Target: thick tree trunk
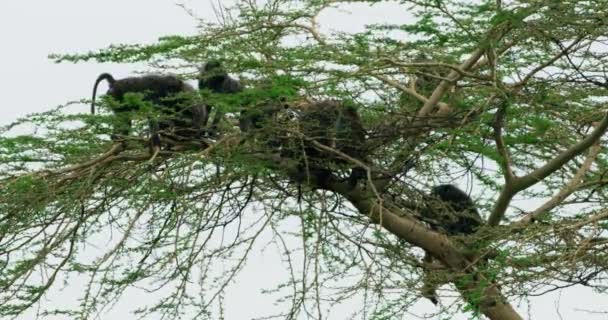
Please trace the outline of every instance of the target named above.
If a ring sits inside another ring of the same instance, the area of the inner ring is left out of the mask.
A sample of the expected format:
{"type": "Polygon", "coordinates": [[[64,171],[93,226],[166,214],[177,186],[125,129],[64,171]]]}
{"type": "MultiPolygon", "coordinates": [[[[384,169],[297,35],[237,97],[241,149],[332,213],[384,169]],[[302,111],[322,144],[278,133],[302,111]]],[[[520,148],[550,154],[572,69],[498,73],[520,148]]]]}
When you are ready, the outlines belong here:
{"type": "MultiPolygon", "coordinates": [[[[488,283],[479,274],[475,272],[475,268],[458,249],[446,236],[428,229],[416,220],[408,218],[406,213],[386,202],[378,202],[377,198],[361,190],[357,189],[349,192],[340,192],[357,208],[360,213],[370,217],[373,221],[400,238],[427,251],[435,258],[458,274],[469,274],[472,280],[465,284],[456,285],[466,301],[467,293],[476,290],[483,290],[482,302],[478,304],[482,313],[492,320],[521,320],[522,318],[502,295],[496,286],[491,286],[483,289],[482,283],[488,283]]],[[[474,304],[476,302],[468,301],[474,304]]]]}

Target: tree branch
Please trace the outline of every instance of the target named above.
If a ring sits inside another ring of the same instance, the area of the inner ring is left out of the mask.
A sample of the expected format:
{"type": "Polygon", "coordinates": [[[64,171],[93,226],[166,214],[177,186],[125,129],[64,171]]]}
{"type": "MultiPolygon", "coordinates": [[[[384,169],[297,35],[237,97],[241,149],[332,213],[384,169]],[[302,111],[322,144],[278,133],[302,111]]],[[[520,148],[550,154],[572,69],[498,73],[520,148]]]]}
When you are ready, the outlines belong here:
{"type": "Polygon", "coordinates": [[[380,202],[372,195],[359,189],[355,189],[349,192],[339,191],[344,196],[354,205],[361,214],[369,216],[372,221],[398,237],[425,250],[456,273],[464,273],[470,276],[471,281],[456,282],[454,283],[466,300],[469,293],[483,289],[481,304],[477,301],[482,313],[492,320],[517,320],[522,318],[506,300],[495,285],[481,274],[476,272],[475,268],[450,240],[447,236],[433,231],[427,228],[419,222],[409,217],[407,213],[388,203],[380,202]]]}
{"type": "Polygon", "coordinates": [[[565,164],[597,142],[608,128],[608,114],[606,114],[595,130],[585,138],[579,142],[555,157],[544,165],[525,176],[521,177],[513,177],[513,184],[507,184],[501,193],[488,222],[489,226],[495,226],[499,224],[505,213],[511,200],[515,194],[537,183],[561,168],[565,164]]]}

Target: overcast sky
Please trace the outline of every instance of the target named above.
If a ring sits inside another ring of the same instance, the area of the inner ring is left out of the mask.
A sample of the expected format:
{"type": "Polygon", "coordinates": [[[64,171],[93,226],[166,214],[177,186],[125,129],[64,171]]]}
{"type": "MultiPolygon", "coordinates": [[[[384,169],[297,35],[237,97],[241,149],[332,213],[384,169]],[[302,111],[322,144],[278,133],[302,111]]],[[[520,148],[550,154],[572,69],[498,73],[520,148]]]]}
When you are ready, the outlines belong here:
{"type": "MultiPolygon", "coordinates": [[[[71,64],[54,64],[46,58],[49,53],[74,53],[103,48],[111,44],[124,43],[146,43],[155,41],[159,36],[174,34],[195,34],[197,21],[188,15],[171,0],[105,0],[101,1],[79,0],[12,0],[2,0],[0,4],[0,125],[6,124],[27,113],[44,111],[66,102],[90,97],[94,80],[100,72],[110,72],[120,78],[143,66],[87,63],[71,64]]],[[[232,286],[226,298],[226,319],[247,319],[268,314],[274,309],[273,301],[259,294],[261,289],[272,287],[274,278],[282,273],[280,258],[274,250],[264,250],[259,246],[239,278],[232,286]]],[[[561,296],[556,293],[535,299],[532,307],[521,305],[521,313],[527,316],[529,310],[535,319],[559,319],[557,304],[562,319],[608,319],[608,315],[590,315],[576,309],[607,310],[605,297],[599,296],[584,288],[566,290],[561,296]]],[[[372,9],[363,11],[357,6],[351,11],[336,11],[325,14],[319,22],[331,22],[332,27],[353,30],[360,28],[363,22],[374,22],[388,19],[396,21],[406,15],[402,8],[398,10],[393,6],[377,6],[372,9]]],[[[213,20],[210,0],[180,2],[192,8],[198,16],[213,20]]],[[[126,301],[104,316],[101,319],[131,319],[127,312],[132,301],[126,301]]],[[[47,298],[48,303],[61,303],[63,295],[70,295],[69,287],[59,295],[47,298]]],[[[425,310],[434,311],[429,302],[423,302],[416,310],[419,314],[425,310]]],[[[347,310],[337,310],[342,312],[332,312],[330,319],[344,319],[347,310]]],[[[147,299],[141,295],[132,295],[127,299],[147,299]]],[[[83,112],[88,112],[88,106],[82,104],[83,112]]]]}

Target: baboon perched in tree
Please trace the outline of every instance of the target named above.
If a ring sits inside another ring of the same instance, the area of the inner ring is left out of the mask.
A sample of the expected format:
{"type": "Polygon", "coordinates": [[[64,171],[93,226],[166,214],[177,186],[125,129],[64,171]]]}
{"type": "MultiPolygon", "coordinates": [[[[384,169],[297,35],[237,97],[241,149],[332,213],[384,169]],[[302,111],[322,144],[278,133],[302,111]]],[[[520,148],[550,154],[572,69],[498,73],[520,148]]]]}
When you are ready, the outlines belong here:
{"type": "Polygon", "coordinates": [[[139,110],[141,105],[126,103],[125,98],[126,93],[138,93],[143,95],[143,101],[152,103],[154,107],[159,108],[161,115],[161,120],[151,119],[150,123],[151,139],[153,147],[160,147],[160,140],[159,131],[169,135],[169,130],[173,131],[172,135],[178,139],[199,137],[207,115],[204,107],[196,102],[196,89],[174,75],[147,75],[136,77],[129,77],[117,80],[107,73],[103,73],[97,79],[94,86],[91,108],[91,113],[95,114],[95,103],[98,84],[104,80],[108,80],[109,88],[106,94],[112,97],[118,104],[112,106],[112,110],[118,118],[113,131],[112,138],[116,140],[129,134],[132,126],[132,113],[139,110]]]}
{"type": "MultiPolygon", "coordinates": [[[[428,207],[424,209],[423,216],[424,221],[428,223],[433,230],[437,230],[450,236],[467,235],[473,234],[482,226],[484,222],[478,212],[474,203],[467,193],[453,185],[449,184],[441,184],[433,187],[430,194],[428,207]]],[[[424,283],[421,294],[435,304],[439,303],[436,294],[436,290],[443,281],[438,281],[434,279],[432,273],[425,270],[424,283]]],[[[430,254],[426,253],[423,260],[427,265],[433,263],[433,259],[430,254]]]]}
{"type": "MultiPolygon", "coordinates": [[[[334,101],[327,100],[307,105],[306,109],[302,110],[300,121],[302,133],[306,139],[310,139],[355,159],[361,160],[366,158],[365,141],[366,132],[355,108],[351,106],[347,106],[334,101]]],[[[304,143],[304,154],[299,154],[308,158],[309,167],[316,169],[326,169],[328,162],[342,165],[349,164],[355,166],[347,159],[334,152],[322,149],[311,143],[304,143]]],[[[364,169],[354,166],[349,177],[349,181],[353,187],[357,180],[365,177],[366,173],[364,169]]],[[[321,176],[322,180],[330,177],[321,176]]],[[[326,174],[330,174],[330,169],[326,174]]]]}
{"type": "Polygon", "coordinates": [[[444,184],[433,187],[430,195],[433,199],[430,205],[436,210],[432,210],[436,223],[430,223],[433,229],[442,231],[450,235],[465,235],[474,233],[483,223],[483,220],[479,214],[471,198],[466,193],[455,186],[450,184],[444,184]]]}
{"type": "Polygon", "coordinates": [[[354,107],[344,105],[336,101],[324,100],[325,101],[309,102],[291,106],[287,103],[280,103],[245,109],[240,113],[239,126],[243,132],[258,131],[266,142],[266,146],[270,149],[279,150],[281,157],[294,159],[298,159],[300,169],[293,179],[299,182],[303,182],[310,178],[321,186],[327,183],[334,178],[336,167],[351,164],[352,170],[348,181],[354,186],[358,180],[365,176],[365,170],[357,167],[339,153],[358,160],[365,159],[365,138],[366,132],[361,123],[358,113],[354,107]],[[278,123],[277,115],[282,112],[290,112],[289,116],[283,118],[283,123],[278,123]],[[326,150],[325,147],[338,151],[326,150]],[[315,142],[323,146],[316,145],[315,142]]]}
{"type": "MultiPolygon", "coordinates": [[[[214,60],[206,63],[199,74],[198,85],[199,90],[209,90],[213,93],[226,94],[232,94],[240,92],[243,90],[242,86],[239,81],[229,76],[222,66],[220,62],[214,60]]],[[[211,136],[216,135],[218,125],[222,118],[224,113],[218,108],[207,133],[211,136]]],[[[214,106],[207,104],[205,109],[206,113],[206,117],[204,120],[205,126],[208,120],[208,117],[214,106]]]]}

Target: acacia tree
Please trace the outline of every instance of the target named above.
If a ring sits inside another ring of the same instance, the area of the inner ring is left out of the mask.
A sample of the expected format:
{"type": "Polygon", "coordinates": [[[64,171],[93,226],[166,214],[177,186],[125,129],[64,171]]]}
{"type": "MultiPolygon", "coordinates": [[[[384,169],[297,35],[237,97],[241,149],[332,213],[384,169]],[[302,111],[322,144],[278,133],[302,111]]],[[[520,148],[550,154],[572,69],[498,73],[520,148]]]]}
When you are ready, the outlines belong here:
{"type": "Polygon", "coordinates": [[[164,37],[152,45],[121,45],[91,53],[53,56],[56,61],[149,62],[154,66],[189,75],[189,69],[179,70],[175,65],[195,67],[213,58],[218,60],[247,87],[240,95],[217,95],[201,92],[203,99],[226,113],[218,135],[183,146],[165,147],[155,158],[150,155],[144,128],[149,113],[141,112],[127,143],[115,143],[109,138],[113,117],[110,112],[94,115],[66,113],[63,107],[24,118],[3,128],[0,143],[0,316],[19,315],[34,307],[49,292],[74,276],[87,279],[76,306],[45,308],[40,315],[66,314],[86,320],[110,306],[133,286],[162,296],[157,302],[142,307],[137,313],[201,319],[220,317],[223,292],[243,266],[261,232],[271,232],[291,275],[269,293],[285,306],[279,317],[291,319],[302,316],[320,319],[334,305],[361,296],[364,302],[349,316],[373,319],[398,319],[424,294],[425,286],[440,287],[437,311],[443,318],[462,312],[494,319],[522,319],[512,303],[559,288],[582,285],[604,290],[607,266],[606,151],[602,137],[607,128],[608,59],[605,48],[608,20],[607,1],[399,1],[413,16],[407,23],[368,25],[361,33],[324,32],[317,17],[328,9],[348,5],[349,1],[300,1],[276,0],[263,3],[244,1],[223,10],[221,23],[202,23],[200,35],[164,37]],[[242,108],[261,108],[284,98],[290,106],[329,99],[356,108],[366,131],[364,141],[348,141],[365,149],[367,154],[357,158],[302,132],[290,117],[270,117],[262,135],[239,131],[236,121],[242,108]],[[453,183],[472,189],[476,205],[486,222],[475,234],[450,235],[433,226],[428,189],[439,183],[453,183]],[[322,150],[332,168],[330,180],[302,173],[305,161],[276,148],[277,139],[322,150]],[[520,200],[542,200],[541,205],[526,211],[513,205],[515,195],[520,200]],[[363,168],[366,176],[353,185],[345,177],[353,167],[363,168]],[[17,125],[38,129],[29,136],[11,134],[17,125]],[[444,299],[456,292],[458,300],[444,299]],[[222,264],[223,273],[213,267],[222,264]]]}

